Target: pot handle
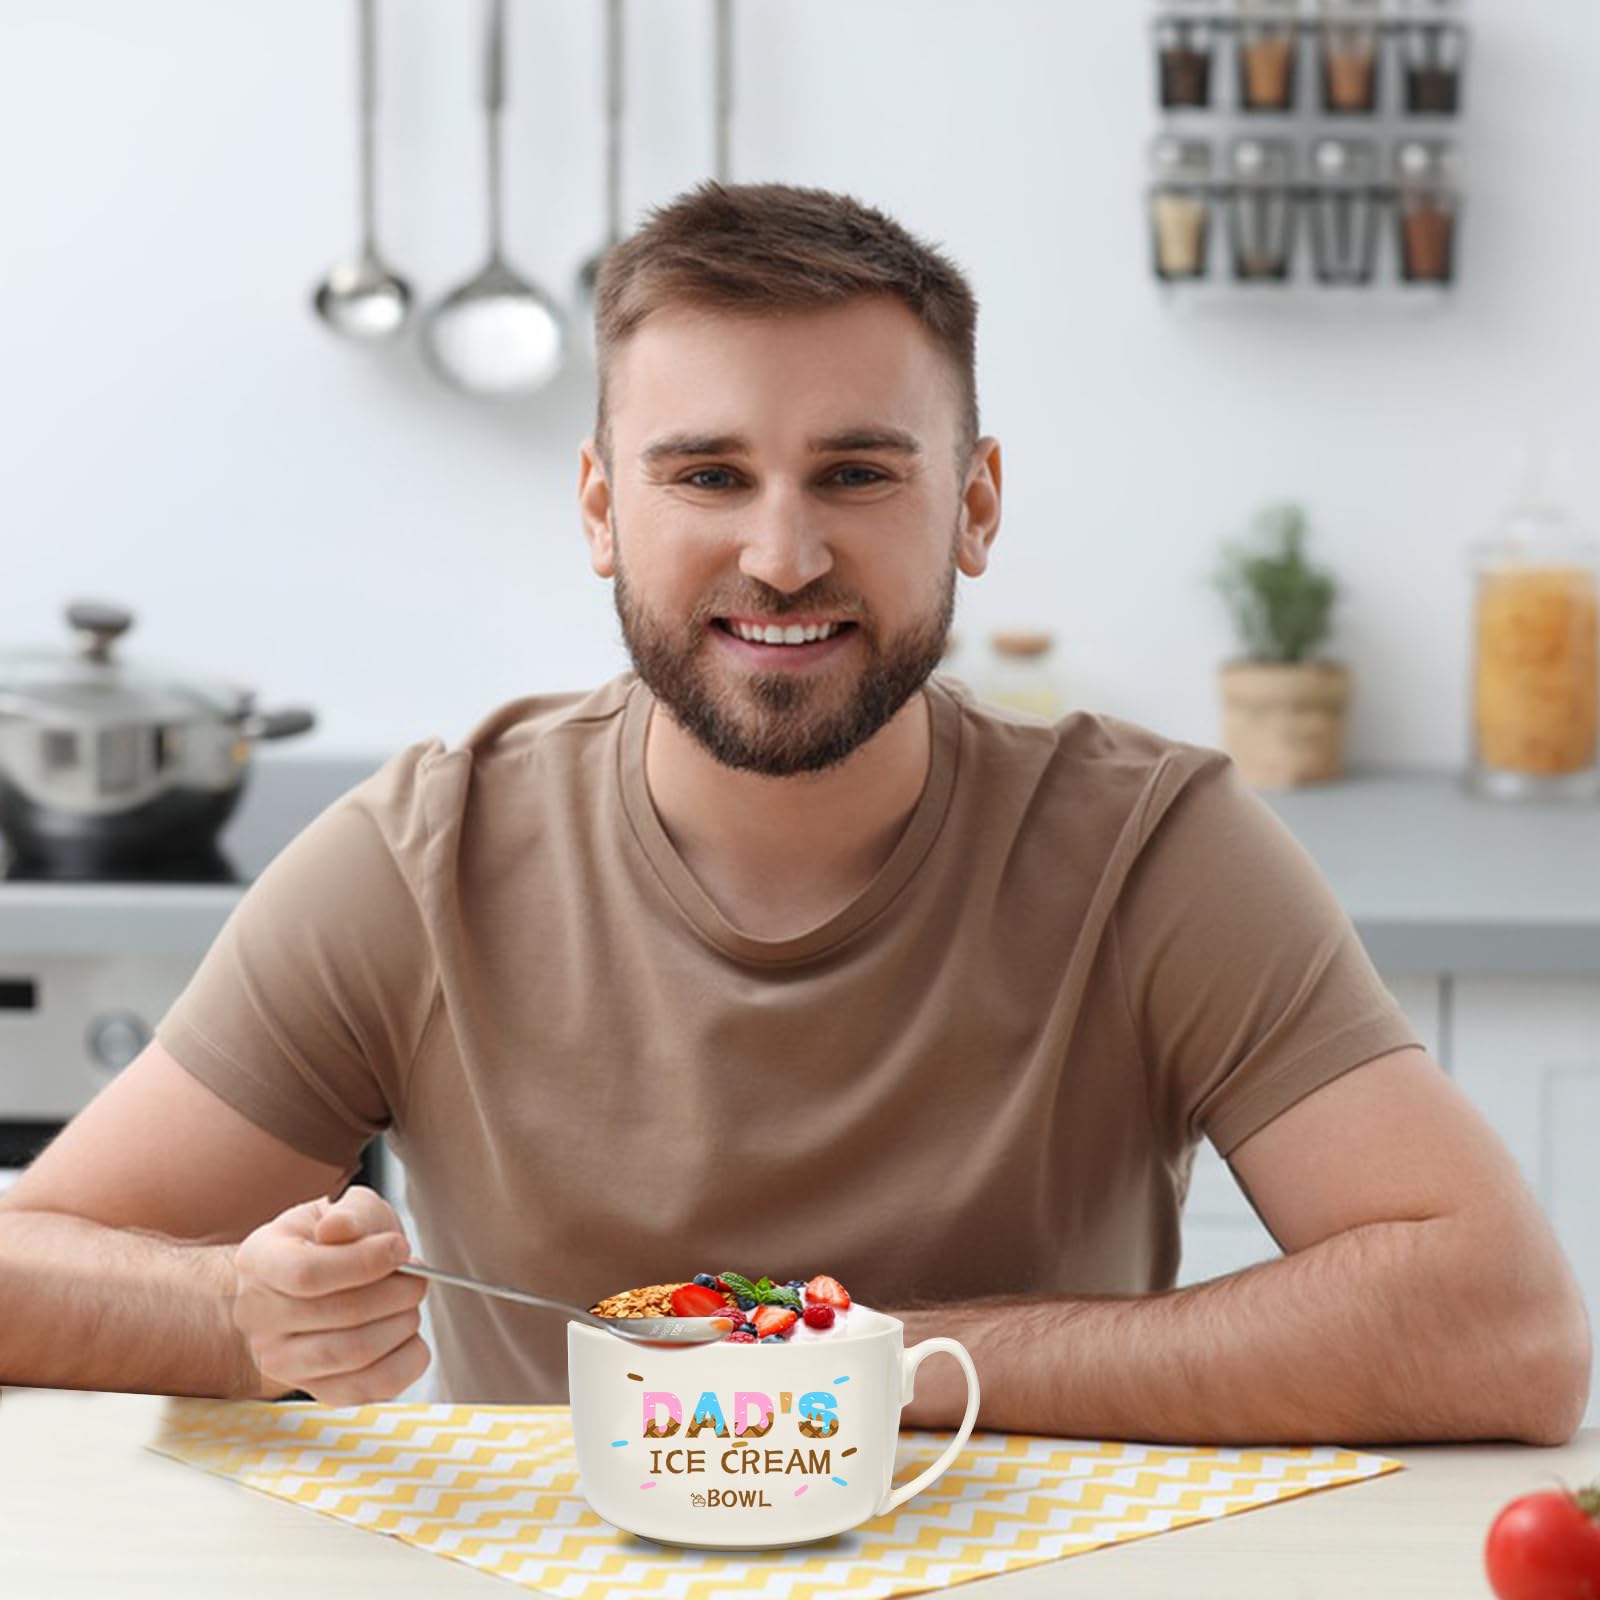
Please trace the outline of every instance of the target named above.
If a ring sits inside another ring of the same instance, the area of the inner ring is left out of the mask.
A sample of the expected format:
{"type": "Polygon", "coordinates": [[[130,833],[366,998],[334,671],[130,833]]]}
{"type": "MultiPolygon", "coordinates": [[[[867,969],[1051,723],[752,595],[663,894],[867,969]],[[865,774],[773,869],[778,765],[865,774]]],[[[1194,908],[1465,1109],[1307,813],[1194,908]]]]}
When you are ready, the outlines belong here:
{"type": "Polygon", "coordinates": [[[924,1358],[938,1352],[946,1352],[955,1357],[963,1368],[967,1382],[967,1403],[963,1417],[953,1439],[937,1459],[922,1472],[906,1483],[887,1492],[873,1513],[874,1517],[881,1516],[912,1498],[945,1472],[965,1445],[973,1429],[980,1401],[978,1376],[968,1351],[955,1339],[936,1337],[920,1341],[901,1353],[901,1406],[908,1404],[913,1396],[915,1371],[924,1358]]]}
{"type": "Polygon", "coordinates": [[[275,740],[305,733],[315,727],[316,715],[310,708],[286,708],[270,712],[251,712],[240,723],[241,736],[254,740],[275,740]]]}

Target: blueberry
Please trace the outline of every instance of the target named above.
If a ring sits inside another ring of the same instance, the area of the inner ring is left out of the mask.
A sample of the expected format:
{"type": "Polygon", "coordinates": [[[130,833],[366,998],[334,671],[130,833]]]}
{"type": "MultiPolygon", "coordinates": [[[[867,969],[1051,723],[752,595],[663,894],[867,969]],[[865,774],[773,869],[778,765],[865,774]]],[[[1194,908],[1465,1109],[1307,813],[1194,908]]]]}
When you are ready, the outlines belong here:
{"type": "Polygon", "coordinates": [[[758,1342],[786,1342],[783,1335],[774,1333],[762,1336],[758,1342]]]}
{"type": "Polygon", "coordinates": [[[803,1291],[806,1286],[806,1280],[794,1279],[796,1280],[788,1280],[786,1286],[792,1288],[803,1291]]]}
{"type": "Polygon", "coordinates": [[[745,1296],[736,1296],[737,1302],[740,1309],[749,1311],[755,1307],[757,1302],[753,1298],[745,1296]]]}
{"type": "Polygon", "coordinates": [[[715,1279],[713,1275],[705,1273],[698,1273],[693,1278],[693,1283],[706,1287],[715,1287],[715,1279]]]}
{"type": "Polygon", "coordinates": [[[759,1331],[755,1323],[747,1321],[740,1325],[736,1331],[742,1331],[749,1332],[753,1334],[759,1334],[759,1331]]]}

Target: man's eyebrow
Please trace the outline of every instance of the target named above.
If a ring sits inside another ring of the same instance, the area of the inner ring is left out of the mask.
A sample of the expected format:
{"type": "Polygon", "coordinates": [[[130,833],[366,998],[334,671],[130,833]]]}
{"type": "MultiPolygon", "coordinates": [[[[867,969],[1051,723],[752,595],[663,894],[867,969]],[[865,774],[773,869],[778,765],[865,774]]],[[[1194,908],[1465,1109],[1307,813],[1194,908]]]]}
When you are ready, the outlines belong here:
{"type": "MultiPolygon", "coordinates": [[[[834,433],[808,440],[807,445],[811,453],[822,454],[850,451],[884,451],[913,456],[922,454],[922,446],[915,436],[902,429],[884,426],[861,426],[842,429],[834,433]]],[[[749,454],[749,440],[738,434],[701,434],[678,432],[664,435],[645,444],[640,457],[647,463],[676,458],[715,455],[749,454]]]]}

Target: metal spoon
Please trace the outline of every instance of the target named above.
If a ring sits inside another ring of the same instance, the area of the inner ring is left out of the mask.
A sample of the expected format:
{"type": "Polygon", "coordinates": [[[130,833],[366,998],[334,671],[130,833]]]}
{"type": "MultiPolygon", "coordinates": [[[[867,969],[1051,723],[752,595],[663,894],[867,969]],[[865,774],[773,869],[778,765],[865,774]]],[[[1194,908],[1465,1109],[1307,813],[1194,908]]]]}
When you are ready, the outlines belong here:
{"type": "Polygon", "coordinates": [[[605,1319],[565,1302],[443,1271],[419,1261],[412,1261],[396,1267],[396,1271],[501,1298],[565,1313],[569,1318],[602,1329],[630,1342],[694,1345],[722,1340],[734,1325],[733,1317],[691,1318],[643,1318],[605,1319]]]}
{"type": "Polygon", "coordinates": [[[428,313],[423,326],[423,351],[431,367],[442,380],[467,393],[504,396],[531,392],[544,386],[559,370],[564,356],[565,330],[560,310],[543,290],[515,274],[504,260],[502,249],[501,114],[504,102],[504,0],[486,0],[486,43],[484,85],[488,164],[489,256],[481,272],[438,302],[428,313]]]}
{"type": "Polygon", "coordinates": [[[376,39],[375,0],[358,0],[358,88],[362,239],[358,258],[335,265],[312,295],[315,312],[330,329],[344,336],[365,340],[386,339],[398,331],[407,319],[413,295],[409,284],[382,261],[375,244],[375,184],[376,39]]]}
{"type": "Polygon", "coordinates": [[[621,145],[620,132],[623,110],[624,0],[606,0],[604,23],[605,99],[604,111],[605,231],[603,246],[585,260],[579,268],[574,289],[575,310],[580,323],[592,336],[597,278],[604,256],[621,238],[621,145]]]}

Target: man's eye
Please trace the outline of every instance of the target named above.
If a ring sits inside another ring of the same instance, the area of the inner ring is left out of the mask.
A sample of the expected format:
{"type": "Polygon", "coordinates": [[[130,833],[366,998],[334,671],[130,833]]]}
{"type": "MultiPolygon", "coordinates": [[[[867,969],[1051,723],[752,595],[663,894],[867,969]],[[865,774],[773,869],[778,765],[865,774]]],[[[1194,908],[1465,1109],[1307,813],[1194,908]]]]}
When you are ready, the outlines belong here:
{"type": "Polygon", "coordinates": [[[845,487],[866,486],[884,480],[886,475],[870,467],[858,466],[847,466],[839,468],[834,476],[837,481],[851,474],[860,475],[845,483],[845,487]]]}
{"type": "Polygon", "coordinates": [[[726,469],[718,468],[695,469],[681,480],[693,487],[711,489],[720,488],[733,481],[732,476],[726,469]],[[710,483],[699,481],[709,477],[723,481],[710,483]]]}

